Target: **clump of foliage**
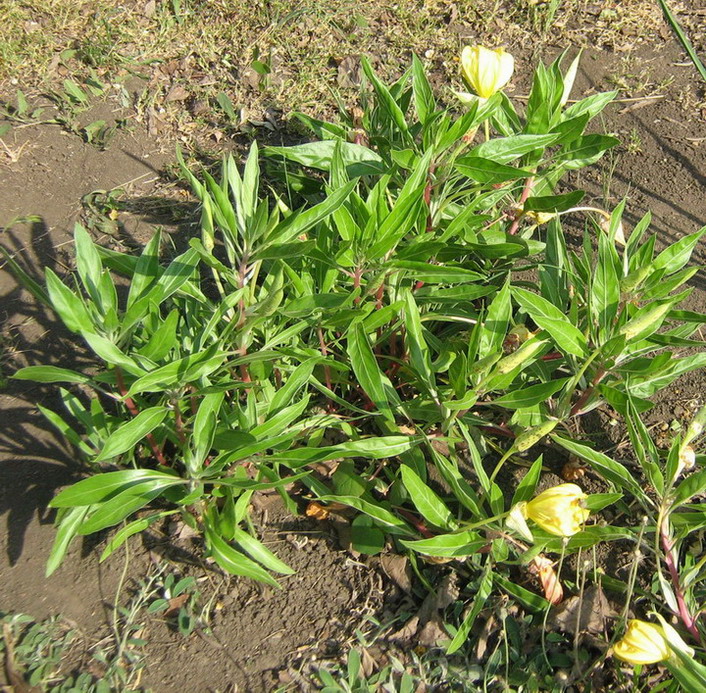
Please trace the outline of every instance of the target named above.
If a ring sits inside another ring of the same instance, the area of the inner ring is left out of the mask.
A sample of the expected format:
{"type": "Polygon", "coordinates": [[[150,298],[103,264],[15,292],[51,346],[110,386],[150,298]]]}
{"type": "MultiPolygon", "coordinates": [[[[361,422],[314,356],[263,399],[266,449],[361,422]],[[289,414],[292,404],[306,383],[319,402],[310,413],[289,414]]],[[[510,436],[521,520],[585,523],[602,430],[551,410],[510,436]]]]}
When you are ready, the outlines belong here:
{"type": "MultiPolygon", "coordinates": [[[[623,591],[645,613],[654,599],[663,614],[676,614],[687,637],[700,641],[699,613],[704,562],[681,550],[690,533],[706,527],[706,513],[693,499],[706,489],[706,472],[695,469],[692,443],[701,433],[699,418],[685,437],[676,436],[667,456],[659,452],[642,420],[651,396],[685,373],[706,365],[702,342],[692,337],[706,317],[679,307],[691,290],[681,288],[698,271],[687,263],[705,228],[656,253],[648,214],[627,234],[621,220],[624,202],[611,213],[581,206],[582,191],[556,192],[563,175],[596,162],[617,140],[585,129],[615,95],[611,91],[568,103],[577,64],[539,66],[523,112],[500,90],[485,98],[468,98],[460,115],[438,106],[421,62],[415,58],[409,71],[392,85],[383,84],[366,61],[361,108],[343,112],[339,124],[296,115],[319,139],[312,143],[264,150],[268,174],[287,194],[262,191],[260,150],[254,142],[241,172],[233,157],[225,157],[219,179],[182,168],[201,204],[201,233],[183,254],[164,262],[157,232],[139,257],[105,250],[76,226],[76,275],[65,282],[47,269],[45,288],[29,285],[88,346],[103,365],[90,375],[52,366],[30,366],[14,377],[80,385],[91,399],[69,388],[60,391],[70,418],[43,408],[45,415],[79,450],[92,474],[57,495],[58,533],[47,571],[56,570],[73,538],[125,523],[109,540],[103,559],[132,535],[174,514],[202,533],[206,550],[225,571],[278,585],[272,574],[292,571],[256,538],[248,513],[253,492],[276,488],[293,511],[297,506],[288,488],[326,508],[351,508],[353,547],[374,555],[390,541],[400,550],[433,561],[453,561],[474,595],[460,627],[450,627],[450,653],[461,647],[484,606],[504,592],[539,620],[559,595],[552,586],[542,596],[517,583],[518,570],[551,554],[568,555],[611,540],[632,543],[655,567],[654,596],[607,576],[604,584],[623,591]],[[605,403],[625,419],[634,455],[621,463],[593,447],[580,436],[582,416],[605,403]],[[548,447],[578,457],[601,482],[604,493],[586,495],[579,486],[535,498],[546,468],[542,453],[548,447]],[[581,212],[590,214],[581,247],[568,248],[560,218],[581,212]],[[569,508],[579,508],[577,527],[551,519],[569,508]],[[130,278],[129,293],[120,301],[112,273],[130,278]],[[619,521],[608,525],[597,513],[611,504],[619,521]],[[508,465],[528,468],[518,484],[508,465]]],[[[532,671],[516,671],[514,686],[531,679],[532,671]]]]}

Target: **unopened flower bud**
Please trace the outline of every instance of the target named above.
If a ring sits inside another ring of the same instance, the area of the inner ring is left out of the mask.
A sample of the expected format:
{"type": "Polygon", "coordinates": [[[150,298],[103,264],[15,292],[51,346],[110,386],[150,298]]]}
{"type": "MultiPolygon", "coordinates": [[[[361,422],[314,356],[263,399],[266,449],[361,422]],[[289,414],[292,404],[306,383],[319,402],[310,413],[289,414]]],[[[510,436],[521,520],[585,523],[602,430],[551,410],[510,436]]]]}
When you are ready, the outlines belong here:
{"type": "Polygon", "coordinates": [[[505,374],[509,373],[517,367],[533,358],[536,354],[540,352],[548,342],[548,340],[540,339],[533,337],[528,340],[514,352],[506,356],[499,360],[495,367],[494,374],[505,374]]]}
{"type": "Polygon", "coordinates": [[[523,506],[524,515],[546,531],[557,536],[569,537],[579,532],[590,515],[590,511],[583,506],[587,496],[577,484],[566,483],[550,488],[538,495],[523,506]]]}
{"type": "Polygon", "coordinates": [[[515,439],[514,447],[519,452],[523,452],[529,449],[537,443],[544,437],[553,431],[558,424],[559,419],[551,419],[540,424],[525,431],[515,439]]]}
{"type": "Polygon", "coordinates": [[[696,457],[695,452],[691,445],[685,445],[679,450],[677,471],[676,474],[677,477],[683,473],[691,470],[695,465],[696,457]]]}

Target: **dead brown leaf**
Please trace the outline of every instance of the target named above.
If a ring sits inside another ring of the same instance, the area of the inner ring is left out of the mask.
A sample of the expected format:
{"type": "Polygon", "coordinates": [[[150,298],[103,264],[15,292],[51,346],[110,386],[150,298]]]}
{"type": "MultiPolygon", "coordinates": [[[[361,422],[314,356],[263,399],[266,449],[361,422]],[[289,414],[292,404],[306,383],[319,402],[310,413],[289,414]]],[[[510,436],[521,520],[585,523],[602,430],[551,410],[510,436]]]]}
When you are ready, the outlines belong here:
{"type": "Polygon", "coordinates": [[[387,576],[401,588],[405,592],[409,594],[412,590],[412,570],[407,557],[405,556],[390,554],[385,554],[380,557],[380,564],[387,576]]]}
{"type": "Polygon", "coordinates": [[[497,628],[497,624],[495,616],[491,613],[488,617],[480,634],[478,640],[476,647],[476,656],[478,660],[482,659],[486,652],[488,647],[488,641],[491,635],[497,628]]]}
{"type": "Polygon", "coordinates": [[[449,636],[443,627],[441,620],[437,615],[433,619],[427,622],[419,633],[417,640],[418,645],[429,648],[437,646],[440,641],[449,639],[449,636]]]}
{"type": "Polygon", "coordinates": [[[183,101],[189,98],[190,94],[183,86],[179,85],[174,85],[167,94],[165,98],[166,102],[170,102],[183,101]]]}
{"type": "Polygon", "coordinates": [[[328,508],[323,506],[317,502],[314,501],[309,503],[305,512],[306,515],[320,521],[328,519],[330,512],[328,508]]]}
{"type": "Polygon", "coordinates": [[[177,614],[181,608],[185,605],[189,598],[189,593],[184,593],[170,599],[168,603],[168,608],[164,612],[164,616],[171,617],[177,614]]]}
{"type": "Polygon", "coordinates": [[[409,642],[416,633],[419,625],[420,619],[418,615],[415,615],[408,620],[401,629],[392,634],[390,637],[391,641],[409,642]]]}
{"type": "Polygon", "coordinates": [[[549,617],[548,624],[551,628],[573,634],[577,629],[581,632],[586,632],[595,634],[602,633],[605,628],[605,623],[607,619],[615,618],[617,614],[607,599],[601,587],[597,585],[592,585],[585,590],[582,599],[578,595],[570,597],[554,612],[549,617]]]}
{"type": "Polygon", "coordinates": [[[563,598],[563,588],[559,579],[554,569],[552,561],[544,556],[540,555],[533,560],[531,567],[538,576],[543,589],[545,598],[552,604],[556,605],[562,602],[563,598]]]}
{"type": "Polygon", "coordinates": [[[150,0],[143,6],[143,14],[147,19],[151,19],[155,15],[156,9],[156,0],[150,0]]]}
{"type": "Polygon", "coordinates": [[[369,678],[378,668],[378,664],[367,649],[363,647],[361,650],[362,657],[361,658],[361,668],[363,675],[365,679],[369,678]]]}

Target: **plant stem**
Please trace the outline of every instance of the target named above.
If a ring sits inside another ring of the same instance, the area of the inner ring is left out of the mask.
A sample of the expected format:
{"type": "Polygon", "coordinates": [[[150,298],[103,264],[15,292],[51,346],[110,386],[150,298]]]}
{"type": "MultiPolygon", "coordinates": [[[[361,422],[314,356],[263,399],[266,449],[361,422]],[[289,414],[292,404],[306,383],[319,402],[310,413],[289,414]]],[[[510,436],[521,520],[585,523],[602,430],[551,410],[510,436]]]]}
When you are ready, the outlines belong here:
{"type": "Polygon", "coordinates": [[[572,407],[569,414],[570,417],[580,413],[582,408],[595,391],[597,386],[605,376],[607,372],[603,367],[599,367],[590,386],[587,387],[581,394],[572,407]]]}
{"type": "Polygon", "coordinates": [[[172,407],[174,408],[175,416],[175,427],[176,433],[180,443],[184,446],[186,442],[186,438],[184,430],[183,420],[178,400],[172,400],[172,407]]]}
{"type": "Polygon", "coordinates": [[[670,575],[678,607],[678,614],[687,629],[696,640],[700,640],[700,635],[695,623],[695,619],[691,615],[687,606],[681,586],[679,574],[675,560],[674,549],[675,543],[669,536],[667,525],[667,518],[661,513],[659,525],[659,531],[662,547],[664,554],[664,561],[670,575]]]}
{"type": "MultiPolygon", "coordinates": [[[[521,197],[519,201],[519,206],[522,206],[527,199],[530,195],[534,181],[534,176],[531,176],[526,179],[525,183],[521,197]]],[[[520,219],[520,214],[514,220],[508,232],[510,236],[511,235],[515,235],[519,227],[520,219]]]]}

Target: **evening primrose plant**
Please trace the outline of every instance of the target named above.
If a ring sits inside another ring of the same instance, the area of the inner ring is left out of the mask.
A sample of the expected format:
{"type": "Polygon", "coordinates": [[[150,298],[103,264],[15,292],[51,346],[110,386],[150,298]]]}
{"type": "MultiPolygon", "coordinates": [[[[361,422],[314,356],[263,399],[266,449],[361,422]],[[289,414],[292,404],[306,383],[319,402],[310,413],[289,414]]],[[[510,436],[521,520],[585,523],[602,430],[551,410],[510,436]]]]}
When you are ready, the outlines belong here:
{"type": "MultiPolygon", "coordinates": [[[[158,233],[138,256],[102,249],[80,225],[75,232],[76,272],[64,279],[47,269],[45,289],[34,282],[11,257],[10,265],[38,299],[50,306],[99,364],[87,374],[55,366],[28,366],[14,377],[60,384],[65,413],[41,409],[81,454],[90,476],[56,495],[57,537],[47,571],[57,569],[75,537],[113,528],[103,558],[132,536],[175,515],[202,535],[204,550],[223,570],[278,586],[292,572],[259,538],[249,512],[253,494],[275,488],[291,512],[314,501],[320,515],[336,511],[351,522],[352,547],[360,552],[407,551],[420,577],[427,566],[445,562],[475,589],[468,609],[457,623],[447,623],[449,653],[462,649],[480,613],[508,595],[538,624],[560,592],[533,584],[530,569],[602,544],[618,540],[647,556],[666,614],[697,644],[701,640],[704,564],[684,550],[688,536],[706,526],[706,515],[695,499],[706,490],[706,479],[695,451],[704,427],[702,413],[666,455],[657,449],[641,417],[652,406],[651,397],[682,375],[706,365],[703,343],[696,335],[706,316],[681,308],[696,270],[688,261],[705,228],[658,251],[648,214],[630,231],[622,220],[625,204],[597,213],[580,208],[583,192],[558,188],[565,174],[596,162],[617,140],[585,129],[616,94],[608,92],[569,102],[577,61],[537,66],[528,102],[520,108],[501,90],[511,71],[507,53],[471,49],[463,63],[469,83],[481,97],[458,112],[440,106],[420,59],[394,84],[385,84],[364,59],[362,101],[334,124],[295,114],[319,139],[291,147],[251,148],[243,166],[227,155],[217,176],[180,166],[200,205],[200,230],[177,257],[162,257],[158,233]],[[583,417],[597,408],[608,408],[626,424],[632,451],[619,461],[592,446],[582,432],[583,417]],[[570,455],[585,464],[575,483],[558,484],[547,451],[564,460],[570,455]],[[583,243],[569,248],[560,223],[567,214],[586,215],[583,243]],[[126,295],[115,291],[115,274],[130,282],[126,295]],[[595,493],[586,493],[580,478],[588,471],[595,493]],[[611,505],[611,524],[601,512],[611,505]]],[[[599,583],[633,597],[635,609],[646,611],[659,605],[614,574],[599,583]]],[[[511,685],[526,685],[533,673],[522,670],[511,685]]]]}

